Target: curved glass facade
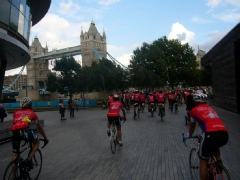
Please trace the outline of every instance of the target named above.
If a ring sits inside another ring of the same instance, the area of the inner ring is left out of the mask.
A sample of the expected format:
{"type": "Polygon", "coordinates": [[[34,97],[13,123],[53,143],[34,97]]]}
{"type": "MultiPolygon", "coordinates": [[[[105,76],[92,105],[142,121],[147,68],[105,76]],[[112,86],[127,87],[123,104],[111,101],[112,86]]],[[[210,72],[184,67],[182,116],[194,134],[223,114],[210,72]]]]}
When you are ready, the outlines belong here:
{"type": "Polygon", "coordinates": [[[0,26],[2,22],[2,24],[8,26],[11,31],[17,32],[22,36],[28,41],[29,41],[30,30],[31,26],[31,19],[32,17],[30,13],[30,8],[27,4],[27,1],[25,0],[1,0],[0,13],[0,26]]]}

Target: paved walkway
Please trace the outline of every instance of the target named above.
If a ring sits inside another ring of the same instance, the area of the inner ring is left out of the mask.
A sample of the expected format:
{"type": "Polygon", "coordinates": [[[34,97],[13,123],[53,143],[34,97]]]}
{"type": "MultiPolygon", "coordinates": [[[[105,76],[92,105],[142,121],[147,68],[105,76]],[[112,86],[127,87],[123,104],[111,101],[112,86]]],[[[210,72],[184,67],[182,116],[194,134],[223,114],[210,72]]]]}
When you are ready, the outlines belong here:
{"type": "MultiPolygon", "coordinates": [[[[181,106],[177,114],[167,111],[164,122],[161,122],[159,117],[154,113],[154,117],[150,117],[150,113],[146,111],[142,113],[140,118],[136,120],[132,120],[132,112],[127,114],[127,122],[122,125],[123,133],[123,147],[118,149],[115,155],[110,152],[109,140],[106,131],[106,126],[107,122],[106,115],[107,110],[95,109],[86,109],[75,112],[75,118],[70,118],[67,111],[67,121],[61,121],[59,113],[54,111],[42,112],[38,112],[40,120],[44,118],[45,130],[51,142],[42,150],[43,156],[43,167],[39,180],[50,180],[54,179],[61,180],[110,180],[114,179],[119,180],[130,180],[134,179],[139,180],[176,180],[186,180],[190,179],[188,159],[190,149],[193,145],[189,139],[187,148],[182,143],[181,133],[189,131],[184,121],[185,106],[181,106]]],[[[223,162],[229,171],[233,180],[240,180],[240,155],[239,151],[240,147],[240,115],[236,114],[214,107],[228,128],[230,137],[228,144],[222,148],[222,156],[223,162]]],[[[0,146],[0,179],[2,176],[7,164],[11,159],[11,142],[0,146]]]]}

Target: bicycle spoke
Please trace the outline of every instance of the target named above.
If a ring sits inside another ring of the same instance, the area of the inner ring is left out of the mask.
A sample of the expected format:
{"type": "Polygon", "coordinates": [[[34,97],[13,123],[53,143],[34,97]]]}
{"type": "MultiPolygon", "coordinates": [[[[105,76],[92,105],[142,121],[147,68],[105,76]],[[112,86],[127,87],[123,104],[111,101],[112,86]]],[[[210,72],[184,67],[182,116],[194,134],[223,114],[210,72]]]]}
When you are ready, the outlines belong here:
{"type": "Polygon", "coordinates": [[[29,179],[37,179],[39,177],[42,167],[42,155],[40,150],[38,149],[35,153],[33,157],[32,156],[32,160],[33,170],[32,168],[29,172],[28,170],[28,175],[29,179]]]}

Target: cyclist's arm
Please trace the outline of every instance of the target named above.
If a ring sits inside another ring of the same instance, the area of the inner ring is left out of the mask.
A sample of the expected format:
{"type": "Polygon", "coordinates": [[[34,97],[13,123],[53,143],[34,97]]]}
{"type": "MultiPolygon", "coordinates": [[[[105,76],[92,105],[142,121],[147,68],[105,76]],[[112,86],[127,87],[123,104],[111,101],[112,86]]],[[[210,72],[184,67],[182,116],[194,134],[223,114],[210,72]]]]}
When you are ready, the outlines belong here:
{"type": "Polygon", "coordinates": [[[196,126],[196,122],[194,121],[193,123],[191,120],[189,127],[189,136],[191,137],[193,134],[196,126]]]}
{"type": "Polygon", "coordinates": [[[124,120],[126,120],[126,113],[124,108],[121,108],[122,112],[123,112],[124,120]]]}
{"type": "Polygon", "coordinates": [[[43,139],[48,140],[44,130],[40,124],[39,122],[37,125],[36,123],[37,129],[38,127],[39,133],[45,138],[43,139]]]}

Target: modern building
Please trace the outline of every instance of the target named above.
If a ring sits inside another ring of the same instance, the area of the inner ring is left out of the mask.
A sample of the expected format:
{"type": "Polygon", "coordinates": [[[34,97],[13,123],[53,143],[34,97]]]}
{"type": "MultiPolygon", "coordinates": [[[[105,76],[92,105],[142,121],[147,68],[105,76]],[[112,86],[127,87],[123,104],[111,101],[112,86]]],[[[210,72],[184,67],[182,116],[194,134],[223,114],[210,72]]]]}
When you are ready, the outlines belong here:
{"type": "Polygon", "coordinates": [[[202,57],[201,62],[202,66],[205,67],[207,66],[211,68],[212,72],[212,79],[213,99],[214,105],[219,107],[236,113],[240,113],[240,23],[238,23],[233,29],[214,46],[206,55],[202,57]]]}
{"type": "Polygon", "coordinates": [[[107,56],[106,51],[107,53],[107,49],[106,36],[105,31],[103,31],[103,35],[101,36],[96,27],[94,21],[92,21],[89,28],[88,32],[83,33],[83,30],[81,30],[80,40],[81,44],[82,66],[91,66],[92,62],[95,61],[99,61],[98,57],[95,55],[93,49],[103,58],[106,58],[107,56]]]}
{"type": "Polygon", "coordinates": [[[47,13],[51,3],[51,0],[42,0],[38,1],[32,0],[1,0],[0,11],[0,99],[1,97],[4,79],[5,71],[8,70],[20,67],[27,64],[30,60],[29,45],[29,39],[31,27],[37,24],[47,13]]]}

